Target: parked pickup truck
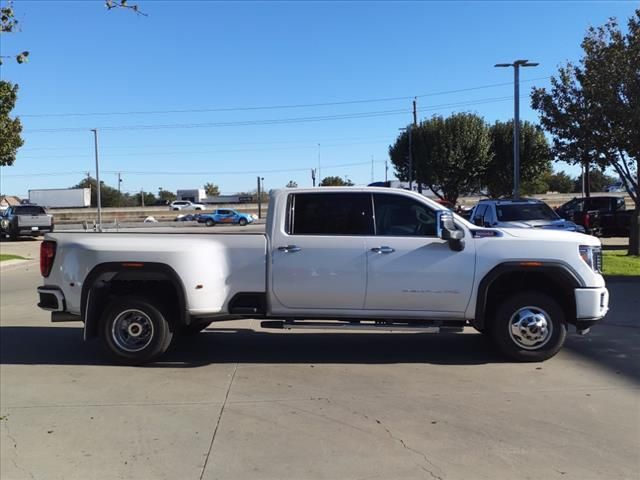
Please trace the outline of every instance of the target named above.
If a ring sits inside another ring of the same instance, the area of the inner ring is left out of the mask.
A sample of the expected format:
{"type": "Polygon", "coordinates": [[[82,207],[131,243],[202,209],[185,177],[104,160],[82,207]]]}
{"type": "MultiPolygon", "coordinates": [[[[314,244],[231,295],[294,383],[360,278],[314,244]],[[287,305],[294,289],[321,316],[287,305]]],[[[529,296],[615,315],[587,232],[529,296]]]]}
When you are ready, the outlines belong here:
{"type": "Polygon", "coordinates": [[[598,196],[586,198],[575,198],[557,208],[557,213],[562,217],[582,225],[586,228],[595,230],[595,234],[606,237],[613,236],[629,236],[633,210],[626,210],[625,199],[621,196],[598,196]]]}
{"type": "Polygon", "coordinates": [[[39,236],[54,230],[54,225],[53,216],[47,213],[43,207],[37,205],[27,204],[21,205],[11,206],[0,215],[0,233],[14,240],[21,236],[39,236]]]}
{"type": "Polygon", "coordinates": [[[263,328],[329,328],[432,332],[461,332],[466,325],[490,336],[501,352],[518,361],[540,361],[550,358],[563,346],[569,323],[584,334],[607,313],[609,296],[601,273],[601,244],[597,238],[573,232],[515,228],[482,228],[469,223],[442,206],[414,192],[385,188],[324,187],[313,189],[287,189],[272,193],[265,234],[59,233],[47,235],[41,247],[41,271],[45,284],[38,288],[41,308],[52,311],[52,321],[84,321],[84,338],[100,337],[111,356],[122,363],[139,364],[154,360],[167,350],[173,336],[198,332],[214,321],[248,318],[263,319],[263,328]]]}

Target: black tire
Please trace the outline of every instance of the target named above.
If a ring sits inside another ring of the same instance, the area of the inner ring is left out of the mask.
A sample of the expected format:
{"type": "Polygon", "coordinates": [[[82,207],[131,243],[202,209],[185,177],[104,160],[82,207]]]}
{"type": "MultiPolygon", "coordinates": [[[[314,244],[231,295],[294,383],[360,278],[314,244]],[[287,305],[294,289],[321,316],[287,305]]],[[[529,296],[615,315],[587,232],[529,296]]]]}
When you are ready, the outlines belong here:
{"type": "Polygon", "coordinates": [[[207,219],[205,223],[207,227],[211,227],[215,225],[215,222],[211,219],[207,219]]]}
{"type": "Polygon", "coordinates": [[[102,340],[110,356],[119,363],[130,365],[139,365],[153,361],[165,352],[170,345],[173,335],[166,317],[160,309],[142,297],[127,296],[125,297],[117,297],[108,304],[102,317],[100,330],[102,340]],[[128,321],[129,327],[124,329],[128,321]],[[138,334],[132,336],[132,332],[138,334]]]}
{"type": "Polygon", "coordinates": [[[544,293],[533,291],[529,291],[516,294],[506,299],[498,307],[489,329],[492,339],[501,352],[513,360],[524,362],[539,362],[553,357],[562,347],[566,338],[567,328],[563,310],[556,300],[544,293]]]}
{"type": "Polygon", "coordinates": [[[212,322],[205,322],[203,323],[193,323],[189,325],[185,325],[181,326],[177,333],[180,336],[194,336],[198,334],[208,327],[212,322]]]}
{"type": "Polygon", "coordinates": [[[239,218],[239,225],[242,226],[246,226],[248,222],[247,221],[245,218],[241,218],[240,220],[239,218]]]}

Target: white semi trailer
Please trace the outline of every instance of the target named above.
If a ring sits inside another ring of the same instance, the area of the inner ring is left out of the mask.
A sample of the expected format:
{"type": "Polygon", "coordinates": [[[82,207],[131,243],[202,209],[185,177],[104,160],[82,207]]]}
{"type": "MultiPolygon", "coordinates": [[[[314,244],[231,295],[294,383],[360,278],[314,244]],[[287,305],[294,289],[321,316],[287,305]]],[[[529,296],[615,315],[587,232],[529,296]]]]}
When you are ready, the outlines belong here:
{"type": "Polygon", "coordinates": [[[72,188],[70,189],[37,189],[29,190],[29,203],[36,204],[48,208],[78,208],[91,206],[91,188],[72,188]]]}

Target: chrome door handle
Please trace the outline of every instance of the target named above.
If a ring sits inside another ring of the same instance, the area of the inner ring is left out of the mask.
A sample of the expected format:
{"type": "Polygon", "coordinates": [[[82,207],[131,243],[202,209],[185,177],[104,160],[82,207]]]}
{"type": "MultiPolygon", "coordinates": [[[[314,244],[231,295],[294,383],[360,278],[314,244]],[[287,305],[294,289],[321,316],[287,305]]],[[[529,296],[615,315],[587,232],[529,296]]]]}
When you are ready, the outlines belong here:
{"type": "Polygon", "coordinates": [[[298,252],[302,249],[301,248],[295,245],[289,245],[285,246],[282,246],[278,247],[278,250],[282,252],[289,253],[298,252]]]}
{"type": "Polygon", "coordinates": [[[387,254],[395,252],[395,249],[391,247],[385,246],[380,246],[382,247],[377,247],[371,248],[371,252],[375,253],[386,254],[387,254]]]}

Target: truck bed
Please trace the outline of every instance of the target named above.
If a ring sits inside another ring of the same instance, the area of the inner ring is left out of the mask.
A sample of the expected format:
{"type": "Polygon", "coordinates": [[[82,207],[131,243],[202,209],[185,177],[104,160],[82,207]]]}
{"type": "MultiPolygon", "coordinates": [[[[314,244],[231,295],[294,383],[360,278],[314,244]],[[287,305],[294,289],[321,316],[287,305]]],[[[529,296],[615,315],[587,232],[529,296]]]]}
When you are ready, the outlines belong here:
{"type": "Polygon", "coordinates": [[[226,302],[239,292],[266,292],[266,256],[267,240],[265,234],[157,233],[152,232],[126,233],[67,233],[62,232],[47,235],[47,239],[56,240],[57,246],[55,267],[47,279],[47,283],[60,286],[66,299],[68,311],[80,315],[82,284],[91,270],[102,264],[117,263],[145,264],[162,263],[173,269],[182,282],[190,315],[212,315],[225,311],[226,302]]]}

